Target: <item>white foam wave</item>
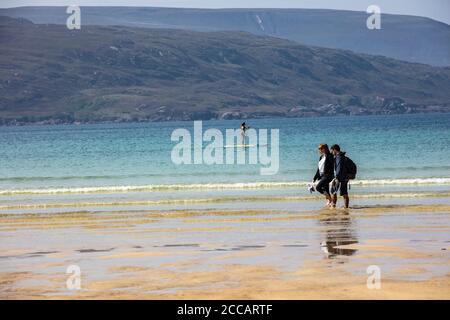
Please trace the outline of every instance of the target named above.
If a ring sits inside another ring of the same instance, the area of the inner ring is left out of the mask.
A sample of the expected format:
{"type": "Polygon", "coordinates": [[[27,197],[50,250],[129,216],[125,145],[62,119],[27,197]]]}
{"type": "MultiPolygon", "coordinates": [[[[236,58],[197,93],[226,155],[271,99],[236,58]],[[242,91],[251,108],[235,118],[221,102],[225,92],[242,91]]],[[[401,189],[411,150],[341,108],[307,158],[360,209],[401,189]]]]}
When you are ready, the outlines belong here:
{"type": "MultiPolygon", "coordinates": [[[[295,188],[306,187],[309,182],[303,181],[285,182],[259,182],[237,183],[219,183],[185,184],[163,184],[151,185],[129,186],[108,186],[86,187],[68,187],[54,188],[32,189],[14,189],[0,190],[0,196],[31,194],[79,194],[102,193],[116,193],[139,192],[173,191],[182,190],[227,190],[250,189],[268,189],[295,188]]],[[[355,180],[350,183],[353,185],[367,186],[386,185],[450,185],[450,178],[415,178],[411,179],[385,179],[363,180],[355,180]]]]}
{"type": "MultiPolygon", "coordinates": [[[[229,197],[182,199],[168,199],[141,201],[89,202],[82,202],[45,203],[25,204],[0,205],[0,210],[22,210],[45,209],[71,208],[92,207],[122,207],[145,206],[170,205],[203,204],[211,203],[250,202],[270,201],[273,202],[289,202],[318,200],[323,201],[322,197],[317,195],[295,196],[266,196],[240,197],[241,198],[229,197]]],[[[352,195],[352,199],[373,199],[380,198],[384,199],[395,198],[423,198],[446,197],[450,196],[449,192],[418,192],[414,193],[384,193],[362,194],[356,194],[352,195]]]]}

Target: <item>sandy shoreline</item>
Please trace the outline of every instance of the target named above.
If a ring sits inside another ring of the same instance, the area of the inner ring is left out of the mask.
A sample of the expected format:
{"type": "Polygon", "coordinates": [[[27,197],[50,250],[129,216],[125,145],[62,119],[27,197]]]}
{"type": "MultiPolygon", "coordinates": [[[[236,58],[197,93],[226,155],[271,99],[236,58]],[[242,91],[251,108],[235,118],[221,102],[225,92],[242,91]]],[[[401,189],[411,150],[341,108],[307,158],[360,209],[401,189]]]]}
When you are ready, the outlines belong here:
{"type": "Polygon", "coordinates": [[[110,211],[84,211],[56,214],[0,214],[0,299],[263,299],[450,299],[450,204],[391,204],[367,205],[362,203],[349,210],[320,209],[320,203],[312,203],[314,210],[302,209],[303,204],[293,202],[283,210],[270,208],[210,209],[110,211]],[[68,290],[66,269],[71,264],[81,268],[81,290],[68,290]],[[367,267],[371,265],[379,266],[381,273],[381,289],[367,289],[367,267]]]}

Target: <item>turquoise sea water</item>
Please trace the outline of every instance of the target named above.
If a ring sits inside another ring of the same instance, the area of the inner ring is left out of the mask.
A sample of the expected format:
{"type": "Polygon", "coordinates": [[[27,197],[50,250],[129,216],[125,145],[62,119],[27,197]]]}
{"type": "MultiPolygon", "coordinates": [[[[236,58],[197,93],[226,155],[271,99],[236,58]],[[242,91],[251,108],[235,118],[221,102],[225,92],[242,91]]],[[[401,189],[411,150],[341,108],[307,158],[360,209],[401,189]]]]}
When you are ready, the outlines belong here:
{"type": "MultiPolygon", "coordinates": [[[[132,187],[162,185],[166,186],[175,185],[248,183],[264,182],[269,183],[301,182],[310,181],[315,171],[318,156],[316,150],[319,143],[338,143],[359,166],[358,179],[364,181],[383,180],[386,184],[396,180],[413,179],[450,178],[450,114],[416,115],[285,119],[263,119],[246,121],[254,129],[280,129],[280,162],[278,174],[263,177],[259,172],[261,165],[176,165],[171,160],[171,151],[176,143],[170,140],[172,131],[179,128],[193,129],[193,122],[140,123],[9,127],[0,127],[0,191],[52,188],[107,187],[125,186],[132,187]]],[[[203,121],[203,129],[216,128],[222,131],[239,127],[240,121],[216,121],[203,121]]]]}

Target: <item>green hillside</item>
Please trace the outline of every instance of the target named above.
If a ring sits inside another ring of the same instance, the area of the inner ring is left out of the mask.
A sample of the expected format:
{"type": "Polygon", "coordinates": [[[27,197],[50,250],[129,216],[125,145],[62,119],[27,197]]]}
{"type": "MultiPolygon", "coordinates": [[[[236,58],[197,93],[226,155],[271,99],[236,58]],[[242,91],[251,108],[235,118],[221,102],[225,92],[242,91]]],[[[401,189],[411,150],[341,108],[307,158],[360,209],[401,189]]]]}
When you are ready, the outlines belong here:
{"type": "Polygon", "coordinates": [[[377,114],[420,112],[446,112],[450,110],[450,69],[403,62],[383,57],[357,54],[348,51],[304,46],[287,40],[253,35],[241,32],[199,32],[178,30],[96,26],[83,27],[81,31],[70,31],[63,26],[34,24],[26,20],[0,17],[0,123],[6,124],[40,122],[150,121],[281,116],[293,117],[318,115],[377,114]]]}

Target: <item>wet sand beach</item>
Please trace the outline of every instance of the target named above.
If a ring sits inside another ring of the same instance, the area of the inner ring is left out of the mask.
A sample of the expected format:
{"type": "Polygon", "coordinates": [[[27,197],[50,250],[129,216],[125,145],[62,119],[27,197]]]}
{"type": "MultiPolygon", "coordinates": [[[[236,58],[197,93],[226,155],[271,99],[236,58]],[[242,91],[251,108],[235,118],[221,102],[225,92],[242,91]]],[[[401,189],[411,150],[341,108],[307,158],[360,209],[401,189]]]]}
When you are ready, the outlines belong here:
{"type": "Polygon", "coordinates": [[[376,199],[358,198],[350,210],[322,208],[322,202],[317,199],[284,199],[277,201],[256,200],[239,203],[218,202],[213,204],[181,205],[170,209],[135,205],[128,207],[71,207],[71,211],[51,212],[44,210],[29,211],[16,209],[11,212],[5,209],[0,212],[0,299],[279,299],[450,299],[450,198],[446,195],[432,198],[427,197],[376,199]],[[71,264],[80,267],[81,290],[69,290],[66,283],[70,276],[66,271],[71,264]],[[380,269],[381,289],[370,289],[367,285],[369,265],[380,269]]]}

